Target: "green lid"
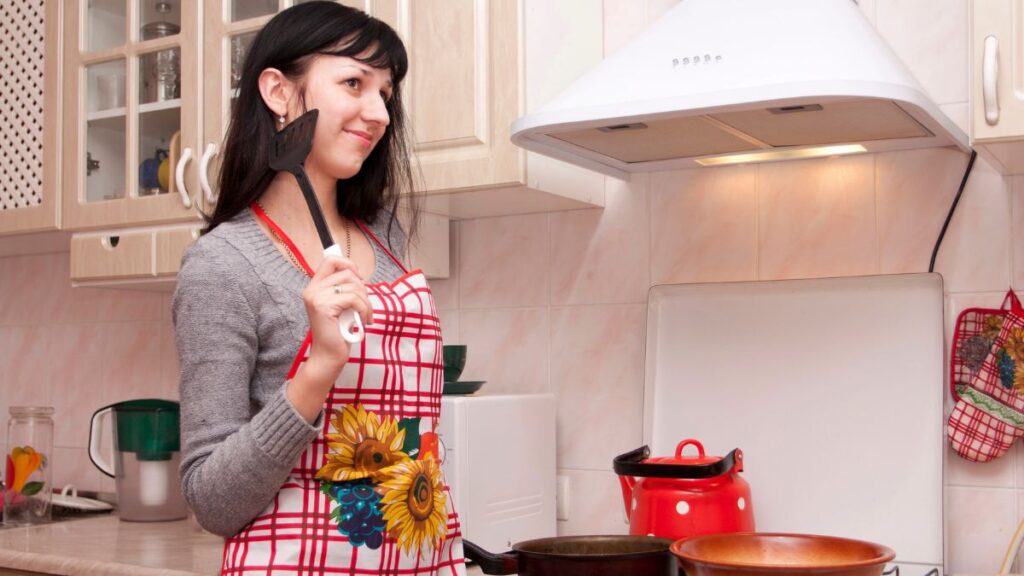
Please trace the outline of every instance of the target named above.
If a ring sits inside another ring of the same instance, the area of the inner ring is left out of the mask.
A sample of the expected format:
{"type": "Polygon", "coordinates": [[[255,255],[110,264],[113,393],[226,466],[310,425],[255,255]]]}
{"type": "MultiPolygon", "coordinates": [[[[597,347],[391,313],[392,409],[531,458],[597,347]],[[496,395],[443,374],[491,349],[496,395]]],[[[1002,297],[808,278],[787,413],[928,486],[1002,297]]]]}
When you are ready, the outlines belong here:
{"type": "Polygon", "coordinates": [[[141,399],[122,402],[112,405],[116,432],[115,438],[118,450],[125,452],[135,452],[139,460],[146,461],[170,460],[174,452],[180,451],[180,408],[177,402],[155,399],[141,399]]]}

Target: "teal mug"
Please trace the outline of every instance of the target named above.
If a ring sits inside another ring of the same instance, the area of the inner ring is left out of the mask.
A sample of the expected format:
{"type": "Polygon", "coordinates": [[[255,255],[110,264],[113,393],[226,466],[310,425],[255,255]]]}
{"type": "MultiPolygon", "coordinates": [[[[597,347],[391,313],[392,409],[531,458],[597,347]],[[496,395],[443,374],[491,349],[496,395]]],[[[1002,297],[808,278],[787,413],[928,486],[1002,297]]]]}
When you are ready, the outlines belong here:
{"type": "Polygon", "coordinates": [[[443,345],[444,382],[457,382],[465,366],[466,361],[467,349],[467,345],[443,345]]]}

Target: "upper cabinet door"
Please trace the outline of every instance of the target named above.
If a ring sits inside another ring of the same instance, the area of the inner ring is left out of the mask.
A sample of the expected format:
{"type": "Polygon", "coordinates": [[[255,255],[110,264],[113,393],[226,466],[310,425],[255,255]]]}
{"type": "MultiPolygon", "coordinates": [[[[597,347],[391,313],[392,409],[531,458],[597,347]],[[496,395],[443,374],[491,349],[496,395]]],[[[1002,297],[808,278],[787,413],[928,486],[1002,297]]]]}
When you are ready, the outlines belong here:
{"type": "Polygon", "coordinates": [[[0,235],[4,234],[55,230],[59,223],[59,178],[60,66],[62,41],[60,31],[60,2],[53,1],[8,0],[0,2],[0,37],[4,38],[5,51],[0,60],[0,102],[9,121],[0,125],[0,235]]]}
{"type": "Polygon", "coordinates": [[[413,151],[427,192],[513,185],[522,183],[522,152],[509,141],[511,123],[521,111],[520,39],[521,3],[517,0],[378,0],[373,2],[373,15],[391,24],[403,36],[410,58],[410,72],[403,85],[406,106],[413,137],[413,151]]]}
{"type": "Polygon", "coordinates": [[[972,37],[973,135],[976,140],[982,140],[1024,136],[1024,57],[1021,53],[1020,43],[1024,40],[1024,0],[975,0],[973,4],[972,37]]]}
{"type": "Polygon", "coordinates": [[[196,203],[199,199],[195,185],[200,101],[197,48],[199,7],[196,0],[70,0],[65,4],[64,101],[63,184],[65,228],[75,230],[128,225],[146,225],[197,219],[196,203]]]}

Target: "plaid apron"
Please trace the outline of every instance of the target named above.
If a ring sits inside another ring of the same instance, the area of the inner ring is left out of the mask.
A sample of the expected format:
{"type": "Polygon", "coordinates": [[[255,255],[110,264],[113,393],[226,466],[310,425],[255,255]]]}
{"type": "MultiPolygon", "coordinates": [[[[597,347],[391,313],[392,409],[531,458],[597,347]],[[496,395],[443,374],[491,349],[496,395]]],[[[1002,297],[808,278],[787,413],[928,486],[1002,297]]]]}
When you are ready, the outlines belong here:
{"type": "MultiPolygon", "coordinates": [[[[443,373],[440,322],[423,272],[407,270],[367,227],[359,223],[368,238],[377,243],[406,274],[393,282],[367,285],[375,321],[366,327],[364,341],[351,346],[350,357],[327,398],[322,431],[300,457],[274,499],[245,529],[225,542],[221,574],[463,575],[465,571],[462,553],[460,524],[440,468],[441,451],[436,434],[440,414],[443,373]]],[[[309,275],[313,272],[285,233],[256,205],[253,212],[275,231],[309,275]]],[[[292,378],[308,357],[312,334],[306,335],[287,378],[292,378]]]]}

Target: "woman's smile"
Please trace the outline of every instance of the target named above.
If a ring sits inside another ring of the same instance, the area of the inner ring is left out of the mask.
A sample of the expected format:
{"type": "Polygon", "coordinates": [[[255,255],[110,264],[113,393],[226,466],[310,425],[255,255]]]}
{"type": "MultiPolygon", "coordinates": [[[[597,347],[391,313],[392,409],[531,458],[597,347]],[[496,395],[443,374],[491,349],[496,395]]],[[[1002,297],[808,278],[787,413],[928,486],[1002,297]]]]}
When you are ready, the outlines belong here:
{"type": "Polygon", "coordinates": [[[354,130],[347,130],[346,128],[345,132],[355,138],[356,141],[365,149],[369,149],[373,146],[373,141],[370,134],[366,132],[362,131],[354,130]]]}

